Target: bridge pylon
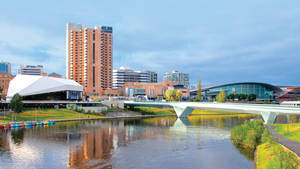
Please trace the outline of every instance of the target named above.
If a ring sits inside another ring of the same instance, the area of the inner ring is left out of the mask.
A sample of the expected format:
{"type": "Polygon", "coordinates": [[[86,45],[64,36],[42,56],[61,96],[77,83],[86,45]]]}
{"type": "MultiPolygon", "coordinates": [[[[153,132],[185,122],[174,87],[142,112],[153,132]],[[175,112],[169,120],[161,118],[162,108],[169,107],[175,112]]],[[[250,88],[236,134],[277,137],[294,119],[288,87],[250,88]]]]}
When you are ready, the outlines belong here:
{"type": "Polygon", "coordinates": [[[177,117],[181,118],[184,117],[188,117],[188,116],[194,109],[194,108],[186,106],[183,106],[173,105],[173,107],[177,115],[177,117]]]}
{"type": "Polygon", "coordinates": [[[265,123],[274,123],[276,119],[276,118],[279,113],[275,112],[261,112],[261,114],[265,123]]]}

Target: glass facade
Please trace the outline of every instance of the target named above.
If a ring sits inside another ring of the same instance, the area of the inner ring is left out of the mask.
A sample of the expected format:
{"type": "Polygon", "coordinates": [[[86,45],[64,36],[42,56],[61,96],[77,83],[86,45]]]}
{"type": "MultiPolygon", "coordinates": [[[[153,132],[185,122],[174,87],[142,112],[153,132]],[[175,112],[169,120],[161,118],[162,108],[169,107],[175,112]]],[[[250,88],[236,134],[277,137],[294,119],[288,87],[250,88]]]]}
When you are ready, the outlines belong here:
{"type": "Polygon", "coordinates": [[[225,85],[217,87],[210,88],[205,91],[205,95],[208,97],[209,96],[213,96],[219,93],[219,91],[223,90],[225,91],[227,96],[231,94],[245,94],[247,95],[254,94],[256,95],[258,100],[273,100],[274,98],[275,91],[271,88],[273,87],[264,84],[256,83],[244,83],[240,84],[233,84],[225,85]]]}
{"type": "Polygon", "coordinates": [[[0,62],[0,74],[11,74],[11,67],[10,63],[4,62],[0,62]]]}

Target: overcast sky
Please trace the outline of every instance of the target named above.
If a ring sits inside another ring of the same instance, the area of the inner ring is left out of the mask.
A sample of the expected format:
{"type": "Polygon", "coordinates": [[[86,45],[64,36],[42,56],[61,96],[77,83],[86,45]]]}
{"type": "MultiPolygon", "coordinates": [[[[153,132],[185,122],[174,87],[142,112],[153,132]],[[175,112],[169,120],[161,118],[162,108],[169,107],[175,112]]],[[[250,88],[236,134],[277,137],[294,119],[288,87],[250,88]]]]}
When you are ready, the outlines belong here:
{"type": "Polygon", "coordinates": [[[124,66],[136,69],[145,69],[158,72],[160,81],[164,73],[176,70],[190,74],[191,83],[195,84],[200,76],[204,85],[251,81],[263,82],[278,85],[300,85],[300,0],[285,1],[277,0],[191,0],[178,1],[174,0],[110,0],[78,1],[56,0],[16,1],[1,1],[0,10],[0,60],[11,62],[13,66],[13,73],[17,72],[18,65],[44,65],[47,73],[56,72],[65,76],[66,53],[65,48],[66,23],[70,22],[83,24],[88,27],[101,26],[112,26],[114,30],[114,69],[124,66]]]}

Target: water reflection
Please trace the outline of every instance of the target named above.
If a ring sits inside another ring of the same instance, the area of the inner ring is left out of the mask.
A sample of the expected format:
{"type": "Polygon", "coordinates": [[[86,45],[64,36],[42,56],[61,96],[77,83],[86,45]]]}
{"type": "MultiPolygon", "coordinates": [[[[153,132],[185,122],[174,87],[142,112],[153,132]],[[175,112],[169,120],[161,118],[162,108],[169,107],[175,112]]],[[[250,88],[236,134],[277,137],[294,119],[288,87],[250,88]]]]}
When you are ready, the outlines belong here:
{"type": "Polygon", "coordinates": [[[105,169],[112,168],[160,168],[163,166],[166,168],[196,168],[221,168],[252,168],[252,162],[247,160],[235,150],[229,139],[230,129],[236,125],[241,124],[245,119],[252,118],[251,116],[220,116],[216,117],[210,116],[190,116],[192,117],[182,119],[173,117],[120,120],[86,121],[62,123],[58,123],[55,126],[17,130],[13,131],[2,131],[0,137],[0,163],[6,168],[43,168],[44,165],[48,168],[101,168],[105,169]],[[215,159],[219,159],[217,163],[215,165],[215,159]]]}

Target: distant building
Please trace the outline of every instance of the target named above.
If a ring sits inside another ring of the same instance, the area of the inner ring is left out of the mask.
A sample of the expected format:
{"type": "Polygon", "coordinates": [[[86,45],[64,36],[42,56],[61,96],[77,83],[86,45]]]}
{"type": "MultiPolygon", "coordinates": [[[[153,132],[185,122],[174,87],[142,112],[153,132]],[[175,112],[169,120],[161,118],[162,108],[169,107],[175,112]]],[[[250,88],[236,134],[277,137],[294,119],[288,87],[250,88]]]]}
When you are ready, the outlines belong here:
{"type": "Polygon", "coordinates": [[[11,64],[7,62],[0,62],[0,74],[11,74],[11,64]]]}
{"type": "Polygon", "coordinates": [[[1,97],[0,101],[2,99],[6,99],[5,98],[7,94],[8,89],[10,81],[14,78],[14,76],[10,74],[0,74],[0,88],[2,88],[2,92],[0,93],[1,97]]]}
{"type": "Polygon", "coordinates": [[[48,75],[50,77],[62,78],[62,76],[61,75],[54,72],[48,75]]]}
{"type": "Polygon", "coordinates": [[[18,74],[25,75],[36,75],[40,76],[44,75],[43,68],[43,67],[44,66],[40,65],[35,66],[29,65],[25,66],[19,66],[18,74]]]}
{"type": "Polygon", "coordinates": [[[122,88],[126,82],[132,82],[149,83],[157,83],[157,74],[158,73],[145,70],[146,71],[135,71],[129,68],[122,67],[118,70],[113,70],[113,88],[122,88]]]}
{"type": "Polygon", "coordinates": [[[276,100],[281,101],[300,101],[300,86],[296,87],[298,86],[279,86],[282,91],[278,97],[277,96],[276,100]]]}
{"type": "MultiPolygon", "coordinates": [[[[219,94],[221,90],[225,91],[226,96],[228,96],[231,94],[237,95],[244,94],[248,96],[251,94],[255,94],[256,96],[256,100],[267,101],[272,101],[276,99],[282,91],[279,87],[264,83],[252,82],[242,82],[238,83],[234,83],[219,85],[202,88],[202,96],[204,100],[215,100],[217,95],[219,94]]],[[[192,94],[190,95],[196,95],[197,93],[197,89],[190,93],[192,94]]]]}
{"type": "Polygon", "coordinates": [[[10,81],[6,101],[10,101],[14,94],[19,93],[23,98],[23,100],[81,100],[82,98],[83,87],[78,83],[72,80],[50,77],[46,76],[26,75],[22,75],[18,74],[14,79],[10,81]]]}
{"type": "Polygon", "coordinates": [[[159,97],[163,98],[166,90],[170,89],[171,90],[181,90],[182,92],[182,96],[184,97],[188,97],[190,96],[190,92],[189,89],[184,88],[184,86],[182,85],[176,85],[176,83],[167,81],[164,81],[160,83],[145,83],[131,82],[127,82],[125,83],[123,88],[123,92],[127,97],[146,96],[149,98],[147,99],[156,99],[159,97]]]}
{"type": "Polygon", "coordinates": [[[103,95],[104,90],[112,88],[112,76],[113,54],[113,28],[111,27],[104,26],[92,28],[87,28],[83,25],[79,24],[68,23],[66,29],[67,36],[66,37],[66,49],[67,53],[66,64],[66,73],[67,79],[71,79],[76,81],[84,87],[84,93],[87,95],[103,95]]]}
{"type": "Polygon", "coordinates": [[[182,73],[175,70],[171,73],[166,72],[164,75],[164,76],[163,80],[167,80],[171,82],[175,82],[179,85],[184,85],[185,88],[190,88],[189,75],[189,74],[182,73]]]}

